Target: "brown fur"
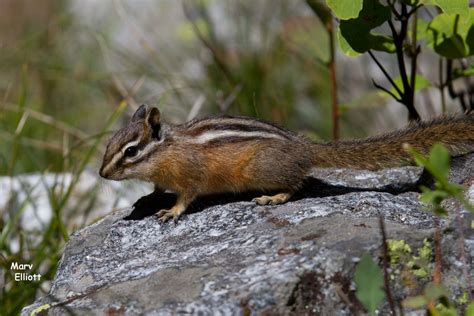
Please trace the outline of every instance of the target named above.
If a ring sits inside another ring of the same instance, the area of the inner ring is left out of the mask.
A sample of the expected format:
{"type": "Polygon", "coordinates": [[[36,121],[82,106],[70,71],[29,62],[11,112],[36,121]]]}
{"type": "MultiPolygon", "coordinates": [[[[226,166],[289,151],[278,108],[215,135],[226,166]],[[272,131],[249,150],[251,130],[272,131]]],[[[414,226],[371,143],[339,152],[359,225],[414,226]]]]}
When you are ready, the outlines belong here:
{"type": "Polygon", "coordinates": [[[311,142],[305,138],[270,124],[248,118],[210,118],[175,126],[170,126],[160,122],[159,111],[141,107],[136,113],[131,123],[115,134],[109,142],[100,174],[107,178],[118,180],[130,178],[136,178],[154,183],[157,188],[172,190],[178,194],[178,202],[172,209],[159,211],[159,215],[162,221],[172,217],[176,219],[197,196],[214,193],[233,192],[240,192],[252,190],[275,191],[280,190],[280,194],[258,198],[256,202],[260,204],[273,204],[285,202],[302,184],[305,178],[313,167],[343,167],[363,169],[374,169],[411,164],[409,156],[402,147],[405,142],[425,154],[434,143],[441,143],[447,146],[453,156],[474,151],[474,119],[472,115],[455,118],[443,118],[424,123],[414,124],[403,130],[367,139],[320,144],[311,142]],[[141,156],[134,158],[121,157],[120,153],[130,144],[138,143],[136,147],[144,152],[141,156]],[[202,144],[193,141],[200,135],[210,135],[216,137],[204,140],[202,144]],[[221,136],[223,132],[234,134],[221,136]]]}
{"type": "Polygon", "coordinates": [[[436,143],[440,143],[446,146],[453,157],[474,151],[474,115],[452,118],[440,118],[427,122],[409,125],[406,129],[371,138],[314,145],[315,158],[314,162],[317,167],[337,167],[374,170],[389,167],[408,165],[413,163],[408,153],[403,148],[403,144],[408,144],[421,153],[426,153],[436,143]]]}

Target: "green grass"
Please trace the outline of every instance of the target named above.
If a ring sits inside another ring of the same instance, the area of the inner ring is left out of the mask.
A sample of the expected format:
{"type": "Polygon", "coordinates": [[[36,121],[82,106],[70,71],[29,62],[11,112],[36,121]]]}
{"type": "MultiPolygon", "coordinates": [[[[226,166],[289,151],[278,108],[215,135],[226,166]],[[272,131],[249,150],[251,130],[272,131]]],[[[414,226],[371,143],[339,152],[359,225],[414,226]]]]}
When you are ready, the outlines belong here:
{"type": "MultiPolygon", "coordinates": [[[[64,243],[68,240],[72,227],[68,227],[70,216],[66,216],[75,210],[66,209],[81,176],[96,154],[103,141],[104,136],[126,107],[126,103],[122,102],[107,121],[98,135],[93,137],[82,147],[83,155],[69,157],[71,165],[72,175],[71,180],[65,187],[61,177],[56,177],[52,186],[47,186],[50,207],[52,211],[52,217],[42,231],[25,231],[20,222],[22,214],[26,206],[34,203],[34,198],[26,187],[21,190],[26,193],[25,199],[18,201],[17,205],[7,205],[6,209],[0,210],[2,218],[8,218],[7,222],[3,223],[0,235],[0,250],[1,256],[0,265],[4,271],[5,283],[0,300],[0,305],[6,314],[16,314],[26,305],[31,302],[47,281],[51,280],[54,276],[64,243]],[[34,264],[30,274],[41,273],[43,282],[15,282],[10,267],[12,262],[34,264]]],[[[23,148],[21,128],[19,128],[11,141],[13,149],[11,159],[7,164],[10,170],[14,170],[17,159],[17,155],[23,148]]],[[[93,207],[95,186],[88,195],[90,199],[85,201],[86,208],[81,212],[84,214],[93,207]]],[[[60,122],[54,121],[50,127],[62,129],[60,122]]],[[[24,109],[22,116],[24,118],[28,110],[24,109]]],[[[44,182],[45,171],[40,178],[44,182]]]]}

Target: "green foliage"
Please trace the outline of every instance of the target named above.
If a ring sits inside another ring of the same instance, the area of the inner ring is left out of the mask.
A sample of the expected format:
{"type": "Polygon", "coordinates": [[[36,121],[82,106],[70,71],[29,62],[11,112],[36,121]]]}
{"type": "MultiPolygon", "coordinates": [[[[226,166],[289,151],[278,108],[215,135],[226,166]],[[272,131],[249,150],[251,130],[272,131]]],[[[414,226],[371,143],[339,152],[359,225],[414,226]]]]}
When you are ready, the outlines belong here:
{"type": "Polygon", "coordinates": [[[430,312],[431,315],[449,316],[453,316],[458,315],[456,308],[448,299],[449,294],[447,290],[444,286],[439,284],[429,283],[425,288],[422,294],[417,296],[411,297],[406,299],[402,302],[403,306],[414,309],[427,308],[430,312]]]}
{"type": "Polygon", "coordinates": [[[463,195],[463,187],[457,184],[448,181],[450,155],[448,151],[442,144],[434,144],[427,158],[414,149],[409,147],[407,149],[411,154],[418,165],[423,167],[430,172],[435,181],[435,188],[432,190],[426,187],[422,187],[422,193],[420,198],[423,203],[430,205],[435,214],[440,215],[446,215],[446,211],[441,204],[447,198],[452,197],[458,200],[469,210],[474,211],[472,207],[468,202],[463,195]]]}
{"type": "Polygon", "coordinates": [[[430,273],[430,269],[429,265],[432,258],[432,247],[430,243],[426,238],[423,242],[423,246],[417,249],[417,255],[414,254],[411,247],[403,240],[396,240],[388,239],[387,243],[390,261],[390,265],[394,271],[394,275],[392,275],[392,279],[399,276],[403,273],[406,277],[407,272],[411,278],[412,275],[418,278],[423,279],[427,278],[430,273]]]}
{"type": "MultiPolygon", "coordinates": [[[[442,144],[435,144],[426,157],[409,146],[406,148],[419,166],[423,166],[433,177],[435,181],[435,189],[431,189],[422,186],[422,192],[420,200],[429,205],[436,215],[447,215],[446,211],[442,206],[442,202],[448,198],[454,198],[462,204],[469,210],[474,211],[472,206],[465,199],[463,193],[463,188],[459,185],[452,183],[448,181],[450,158],[448,150],[442,144]]],[[[408,298],[404,300],[403,305],[406,307],[418,309],[424,307],[428,309],[431,315],[458,315],[456,305],[450,301],[447,289],[441,284],[429,283],[424,289],[423,293],[417,296],[408,298]]],[[[424,257],[429,254],[425,250],[419,254],[424,257]]],[[[467,301],[467,297],[461,298],[459,303],[463,305],[462,301],[467,301]]]]}
{"type": "Polygon", "coordinates": [[[363,6],[364,0],[325,0],[328,6],[334,13],[338,18],[343,19],[347,19],[356,18],[359,14],[363,6]]]}
{"type": "Polygon", "coordinates": [[[438,6],[442,9],[442,11],[448,14],[456,15],[457,14],[462,16],[467,17],[468,15],[467,11],[469,2],[465,0],[431,0],[432,4],[434,4],[438,6]]]}
{"type": "MultiPolygon", "coordinates": [[[[353,2],[352,6],[343,7],[343,1],[331,1],[330,6],[337,17],[341,20],[340,24],[339,41],[342,51],[349,56],[353,57],[366,52],[370,49],[394,53],[395,48],[392,36],[371,33],[371,30],[389,21],[394,19],[390,7],[382,5],[379,0],[364,0],[362,10],[358,9],[359,1],[353,2]]],[[[439,0],[432,3],[438,6],[445,12],[434,17],[428,24],[424,20],[418,19],[421,26],[417,37],[418,41],[427,38],[429,46],[437,53],[448,58],[459,58],[468,56],[474,53],[473,47],[474,39],[474,26],[473,9],[469,9],[466,1],[453,1],[439,0]]],[[[418,6],[431,4],[426,1],[401,1],[406,5],[411,6],[415,11],[418,6]]]]}
{"type": "Polygon", "coordinates": [[[364,255],[359,263],[357,264],[355,272],[354,279],[356,286],[356,297],[363,305],[371,315],[375,315],[375,311],[380,303],[384,299],[385,295],[382,289],[383,287],[383,277],[382,272],[378,265],[375,263],[370,255],[364,255]]]}
{"type": "Polygon", "coordinates": [[[468,305],[468,306],[466,310],[466,314],[464,315],[469,316],[474,316],[474,301],[472,302],[468,305]]]}
{"type": "Polygon", "coordinates": [[[362,9],[356,18],[341,20],[339,27],[340,33],[339,40],[344,39],[344,42],[340,42],[341,48],[344,52],[348,52],[352,57],[354,53],[350,51],[352,50],[358,53],[363,53],[371,49],[389,52],[394,52],[395,48],[393,43],[393,39],[389,37],[371,32],[375,28],[386,22],[391,16],[390,9],[386,6],[381,5],[377,0],[364,0],[362,9]]]}
{"type": "Polygon", "coordinates": [[[438,300],[449,295],[445,287],[441,285],[438,285],[433,283],[429,283],[425,288],[422,295],[417,296],[406,299],[403,303],[404,306],[412,308],[420,308],[425,306],[432,300],[438,300]]]}
{"type": "Polygon", "coordinates": [[[437,16],[430,22],[427,28],[427,35],[428,47],[432,48],[438,54],[447,58],[453,59],[466,57],[474,54],[474,8],[468,9],[466,7],[467,18],[464,18],[464,15],[455,15],[444,13],[437,16]]]}
{"type": "MultiPolygon", "coordinates": [[[[376,87],[407,107],[410,120],[419,120],[420,116],[415,106],[415,92],[429,86],[436,86],[423,77],[419,77],[417,66],[418,56],[425,47],[430,48],[442,58],[452,59],[463,58],[474,54],[474,8],[469,8],[468,1],[462,0],[449,1],[445,0],[395,0],[391,1],[373,0],[364,0],[360,9],[361,1],[355,1],[345,6],[345,1],[327,1],[334,14],[340,21],[337,31],[337,37],[341,51],[350,57],[356,57],[367,52],[375,60],[391,86],[390,90],[374,82],[376,87]],[[399,73],[398,81],[393,78],[375,56],[373,51],[380,51],[396,55],[399,73]],[[424,6],[432,18],[428,21],[417,18],[417,11],[424,6]],[[431,13],[436,5],[443,11],[436,14],[431,13]],[[410,68],[405,65],[405,58],[411,59],[410,68]],[[384,29],[386,33],[377,33],[384,29]]],[[[451,85],[453,75],[451,67],[447,67],[447,83],[451,85]]],[[[444,93],[445,83],[439,85],[440,92],[444,93]]],[[[440,66],[438,78],[442,78],[442,66],[440,66]]],[[[451,93],[452,98],[463,98],[451,93]]],[[[460,75],[467,75],[470,71],[466,71],[460,75]]],[[[465,107],[463,99],[460,104],[465,107]]]]}
{"type": "MultiPolygon", "coordinates": [[[[108,112],[116,108],[119,101],[111,97],[112,90],[104,79],[111,75],[103,68],[103,60],[98,58],[96,42],[84,38],[84,29],[72,15],[66,1],[56,2],[46,0],[39,3],[28,3],[18,2],[2,5],[3,12],[0,30],[1,49],[0,62],[0,176],[15,177],[21,173],[34,172],[38,177],[38,185],[43,184],[47,190],[49,207],[52,211],[51,219],[37,229],[25,229],[23,214],[27,208],[39,208],[36,194],[32,193],[34,188],[21,183],[21,191],[25,194],[16,194],[13,187],[6,188],[10,201],[0,207],[0,278],[2,282],[0,293],[0,315],[18,315],[21,309],[47,290],[55,274],[64,244],[74,229],[70,214],[87,217],[95,202],[98,184],[91,186],[81,201],[73,203],[78,197],[72,195],[79,179],[86,169],[95,164],[103,145],[103,139],[117,118],[116,114],[107,120],[108,112]],[[15,282],[9,266],[14,262],[34,264],[31,273],[42,273],[41,282],[15,282]],[[54,176],[54,172],[70,175],[72,179],[67,185],[63,176],[54,176]],[[106,105],[111,105],[111,110],[107,110],[106,105]],[[9,23],[8,28],[3,27],[5,23],[9,23]]],[[[119,106],[117,115],[125,106],[119,106]]]]}
{"type": "MultiPolygon", "coordinates": [[[[70,148],[69,160],[82,159],[86,149],[90,144],[90,139],[101,130],[99,126],[103,125],[102,111],[98,104],[108,105],[107,94],[111,91],[104,88],[103,78],[109,76],[104,69],[102,60],[96,56],[94,44],[83,39],[77,22],[70,14],[66,13],[64,1],[53,7],[46,15],[47,21],[23,20],[17,16],[13,23],[18,30],[14,38],[3,42],[0,57],[0,93],[2,93],[2,102],[0,106],[0,161],[9,163],[0,164],[0,175],[48,170],[52,172],[69,171],[64,158],[65,150],[70,148]],[[76,38],[75,43],[82,49],[72,49],[67,44],[71,38],[76,38]]],[[[28,11],[34,11],[37,4],[29,7],[28,11]]]]}
{"type": "MultiPolygon", "coordinates": [[[[37,291],[46,283],[53,279],[64,243],[68,240],[71,227],[68,227],[68,215],[77,210],[66,210],[67,206],[78,183],[81,176],[94,157],[107,131],[123,111],[128,103],[122,102],[104,125],[101,133],[92,139],[92,145],[84,150],[84,155],[72,165],[72,179],[68,185],[64,185],[60,176],[49,188],[49,203],[53,213],[52,219],[46,224],[43,231],[23,231],[20,220],[25,207],[33,201],[34,197],[27,195],[17,208],[10,207],[5,210],[10,215],[9,219],[1,229],[0,238],[0,267],[6,272],[4,276],[6,285],[0,296],[0,305],[6,313],[16,314],[20,312],[21,308],[31,302],[36,296],[37,291]],[[41,272],[42,282],[15,282],[13,272],[9,269],[13,261],[33,264],[32,274],[41,272]],[[14,240],[19,241],[19,250],[11,245],[14,240]]],[[[83,201],[87,208],[80,213],[86,215],[88,210],[93,206],[96,186],[87,194],[90,200],[83,201]]],[[[23,189],[29,194],[27,189],[23,189]]]]}

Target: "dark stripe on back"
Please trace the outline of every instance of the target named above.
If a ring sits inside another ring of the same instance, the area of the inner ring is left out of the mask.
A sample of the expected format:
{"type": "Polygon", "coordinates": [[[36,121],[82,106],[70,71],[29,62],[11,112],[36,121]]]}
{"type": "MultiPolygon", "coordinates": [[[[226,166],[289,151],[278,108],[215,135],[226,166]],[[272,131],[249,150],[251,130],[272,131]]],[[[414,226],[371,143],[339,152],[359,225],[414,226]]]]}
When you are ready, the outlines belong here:
{"type": "Polygon", "coordinates": [[[208,131],[226,131],[259,132],[271,133],[288,139],[291,139],[296,135],[292,132],[284,129],[272,124],[258,120],[241,117],[217,117],[215,118],[208,118],[197,121],[193,121],[188,125],[186,125],[186,133],[192,136],[197,136],[208,131]],[[253,123],[255,125],[247,125],[240,121],[245,121],[249,123],[253,123]],[[230,121],[235,119],[235,122],[230,121]]]}
{"type": "Polygon", "coordinates": [[[224,137],[213,139],[201,144],[192,144],[194,145],[208,147],[212,147],[235,143],[241,143],[250,141],[261,140],[266,140],[264,141],[273,140],[278,141],[278,139],[276,138],[272,138],[257,136],[248,137],[232,136],[227,136],[229,137],[224,137]]]}

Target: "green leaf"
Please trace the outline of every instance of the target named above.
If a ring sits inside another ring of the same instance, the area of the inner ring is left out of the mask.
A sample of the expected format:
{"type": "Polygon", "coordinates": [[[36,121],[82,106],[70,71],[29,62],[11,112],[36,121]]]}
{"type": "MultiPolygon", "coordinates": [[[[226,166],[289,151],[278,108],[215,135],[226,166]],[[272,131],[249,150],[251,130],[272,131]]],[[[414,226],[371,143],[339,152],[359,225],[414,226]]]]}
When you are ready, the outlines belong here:
{"type": "Polygon", "coordinates": [[[466,310],[466,311],[465,315],[468,316],[474,316],[474,301],[470,302],[466,310]]]}
{"type": "Polygon", "coordinates": [[[447,58],[453,59],[466,57],[474,54],[474,8],[466,9],[467,17],[456,15],[450,15],[446,13],[443,13],[435,17],[429,24],[427,30],[427,46],[433,48],[435,52],[447,58]]]}
{"type": "Polygon", "coordinates": [[[326,2],[329,7],[333,12],[336,17],[343,20],[357,17],[363,6],[363,0],[326,0],[326,2]]]}
{"type": "Polygon", "coordinates": [[[345,55],[349,57],[357,57],[361,55],[362,54],[354,50],[341,33],[340,26],[338,26],[337,29],[337,37],[339,44],[340,48],[345,55]]]}
{"type": "Polygon", "coordinates": [[[447,14],[453,15],[458,14],[462,16],[464,15],[467,18],[466,12],[467,13],[469,9],[469,1],[467,0],[432,0],[432,3],[440,7],[442,11],[446,13],[447,14]]]}
{"type": "Polygon", "coordinates": [[[446,178],[448,177],[450,165],[449,167],[450,157],[449,152],[446,147],[440,144],[435,144],[430,151],[429,158],[429,163],[432,170],[430,170],[436,177],[437,179],[446,178]]]}
{"type": "Polygon", "coordinates": [[[447,307],[441,304],[438,304],[436,307],[438,311],[440,316],[458,316],[459,314],[457,312],[456,308],[452,306],[447,307]]]}
{"type": "Polygon", "coordinates": [[[377,0],[364,0],[364,5],[357,18],[345,20],[341,20],[339,28],[340,30],[340,37],[339,42],[343,51],[345,52],[349,51],[353,56],[352,50],[358,53],[363,53],[371,49],[388,52],[395,52],[395,46],[391,37],[378,34],[371,33],[371,30],[379,26],[391,18],[391,12],[389,7],[381,5],[377,0]],[[351,50],[347,49],[347,45],[350,46],[351,50]],[[344,42],[340,40],[344,37],[344,42]]]}
{"type": "Polygon", "coordinates": [[[425,297],[420,295],[421,296],[416,296],[408,298],[404,300],[403,299],[402,305],[409,308],[418,309],[425,306],[428,302],[426,298],[425,297]]]}
{"type": "Polygon", "coordinates": [[[361,260],[357,265],[355,272],[354,280],[356,285],[356,297],[363,305],[369,313],[373,315],[377,307],[385,297],[383,290],[382,292],[383,282],[382,272],[377,264],[375,264],[370,255],[364,255],[361,260]]]}

